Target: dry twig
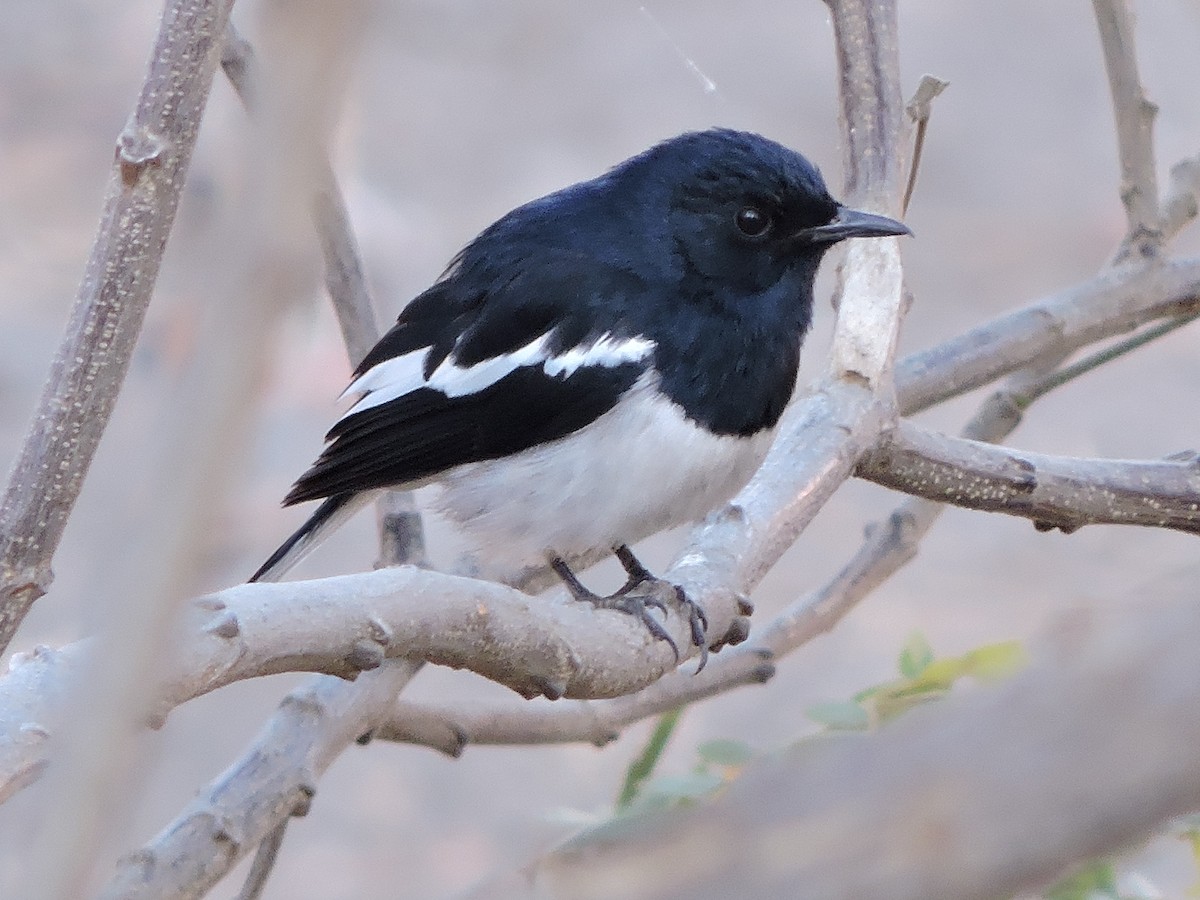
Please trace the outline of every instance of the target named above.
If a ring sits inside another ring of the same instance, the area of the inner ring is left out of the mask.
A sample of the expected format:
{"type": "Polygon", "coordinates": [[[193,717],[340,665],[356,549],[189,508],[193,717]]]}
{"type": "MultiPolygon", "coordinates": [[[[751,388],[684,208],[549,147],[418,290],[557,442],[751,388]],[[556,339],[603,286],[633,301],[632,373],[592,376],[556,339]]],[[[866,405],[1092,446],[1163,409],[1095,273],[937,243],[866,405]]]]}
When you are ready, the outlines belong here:
{"type": "Polygon", "coordinates": [[[1113,104],[1121,169],[1121,197],[1126,209],[1129,234],[1116,256],[1116,262],[1155,255],[1163,243],[1163,231],[1159,205],[1153,138],[1153,125],[1158,107],[1147,98],[1138,74],[1133,17],[1126,0],[1092,0],[1100,34],[1113,104]]]}

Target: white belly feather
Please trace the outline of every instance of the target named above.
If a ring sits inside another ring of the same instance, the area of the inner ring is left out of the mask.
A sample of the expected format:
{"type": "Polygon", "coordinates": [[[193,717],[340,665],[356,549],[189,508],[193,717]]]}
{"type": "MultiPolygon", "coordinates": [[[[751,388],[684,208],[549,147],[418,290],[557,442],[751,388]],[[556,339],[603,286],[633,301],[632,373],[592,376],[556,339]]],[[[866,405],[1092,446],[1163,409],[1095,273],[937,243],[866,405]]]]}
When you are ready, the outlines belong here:
{"type": "Polygon", "coordinates": [[[644,377],[606,414],[572,435],[500,460],[462,465],[441,476],[437,508],[461,530],[470,545],[469,554],[483,576],[501,579],[556,555],[567,557],[634,542],[661,530],[699,519],[734,495],[749,479],[765,457],[774,433],[768,430],[749,438],[712,435],[686,419],[681,408],[654,391],[651,377],[644,377]]]}

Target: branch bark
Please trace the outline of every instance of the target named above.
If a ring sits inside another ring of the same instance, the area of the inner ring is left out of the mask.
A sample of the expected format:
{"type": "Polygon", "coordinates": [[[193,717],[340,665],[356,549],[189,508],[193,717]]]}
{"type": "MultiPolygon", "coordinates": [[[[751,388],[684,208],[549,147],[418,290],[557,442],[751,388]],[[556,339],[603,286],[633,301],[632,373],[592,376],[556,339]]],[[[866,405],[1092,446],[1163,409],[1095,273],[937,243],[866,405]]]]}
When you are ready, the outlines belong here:
{"type": "Polygon", "coordinates": [[[100,225],[64,337],[0,505],[0,653],[5,649],[34,602],[46,592],[52,579],[51,561],[120,390],[153,290],[218,60],[220,38],[233,0],[172,0],[166,4],[146,77],[132,115],[118,138],[100,225]]]}
{"type": "Polygon", "coordinates": [[[1200,465],[1194,452],[1160,461],[1104,460],[1049,456],[937,434],[904,421],[861,460],[856,474],[878,484],[912,495],[972,509],[997,512],[1031,518],[1040,530],[1059,529],[1068,533],[1088,524],[1126,524],[1168,528],[1200,535],[1200,465]]]}

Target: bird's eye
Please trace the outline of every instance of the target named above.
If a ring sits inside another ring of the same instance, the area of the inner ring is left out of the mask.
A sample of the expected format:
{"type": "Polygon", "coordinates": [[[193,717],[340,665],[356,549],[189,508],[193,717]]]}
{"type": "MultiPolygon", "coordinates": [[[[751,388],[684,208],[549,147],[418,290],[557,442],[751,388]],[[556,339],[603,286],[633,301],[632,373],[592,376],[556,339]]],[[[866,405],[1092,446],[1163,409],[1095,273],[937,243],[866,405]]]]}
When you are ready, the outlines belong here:
{"type": "Polygon", "coordinates": [[[748,237],[760,237],[768,231],[773,223],[771,215],[758,207],[748,206],[741,209],[736,215],[735,220],[738,229],[748,237]]]}

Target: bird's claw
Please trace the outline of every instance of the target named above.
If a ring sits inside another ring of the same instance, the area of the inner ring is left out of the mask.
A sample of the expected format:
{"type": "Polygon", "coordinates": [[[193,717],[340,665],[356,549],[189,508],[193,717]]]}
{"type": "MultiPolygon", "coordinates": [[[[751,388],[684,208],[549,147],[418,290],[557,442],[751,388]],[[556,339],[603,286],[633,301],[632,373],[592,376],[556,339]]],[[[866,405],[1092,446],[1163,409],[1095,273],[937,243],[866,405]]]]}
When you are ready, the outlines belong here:
{"type": "Polygon", "coordinates": [[[678,646],[674,640],[659,621],[650,614],[649,609],[656,608],[663,612],[665,618],[667,607],[656,588],[665,583],[654,580],[627,585],[612,595],[605,597],[595,595],[580,597],[598,608],[613,609],[623,612],[639,620],[656,640],[664,641],[669,645],[677,663],[680,658],[678,646]]]}
{"type": "Polygon", "coordinates": [[[689,598],[682,587],[654,576],[637,560],[627,546],[622,545],[613,549],[629,576],[627,582],[613,594],[605,597],[597,595],[582,585],[566,563],[559,558],[551,559],[551,565],[563,580],[570,594],[578,600],[584,600],[598,608],[615,609],[637,618],[655,639],[666,642],[671,648],[677,664],[681,658],[678,645],[661,623],[650,614],[650,608],[661,610],[664,620],[668,613],[667,598],[673,595],[674,600],[687,611],[692,642],[700,651],[700,661],[697,673],[703,669],[708,659],[707,633],[708,621],[704,611],[689,598]]]}
{"type": "Polygon", "coordinates": [[[707,634],[708,620],[702,608],[690,599],[682,587],[650,576],[640,582],[627,584],[616,596],[636,598],[641,606],[640,613],[627,610],[641,619],[651,633],[658,639],[667,641],[673,650],[677,663],[680,657],[677,645],[657,621],[650,617],[647,607],[658,608],[666,616],[667,608],[662,596],[664,587],[673,592],[676,601],[687,613],[692,644],[698,648],[700,657],[697,673],[703,670],[708,660],[707,634]]]}

